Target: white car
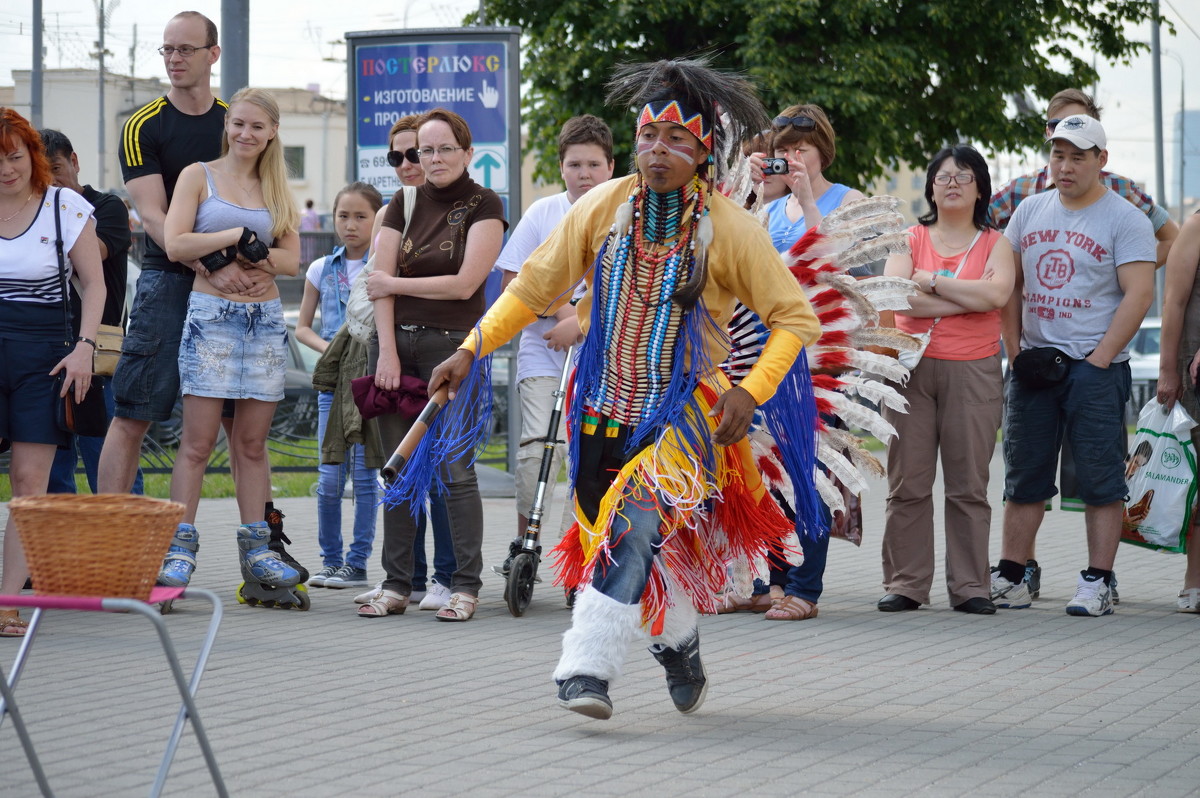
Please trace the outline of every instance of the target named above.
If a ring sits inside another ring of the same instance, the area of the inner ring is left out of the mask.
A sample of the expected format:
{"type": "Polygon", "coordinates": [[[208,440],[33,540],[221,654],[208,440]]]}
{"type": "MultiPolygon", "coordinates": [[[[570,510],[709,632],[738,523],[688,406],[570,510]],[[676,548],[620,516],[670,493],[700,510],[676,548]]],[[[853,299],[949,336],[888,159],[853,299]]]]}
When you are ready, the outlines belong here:
{"type": "Polygon", "coordinates": [[[1133,381],[1156,382],[1159,374],[1159,364],[1161,317],[1147,317],[1129,344],[1131,376],[1133,381]]]}

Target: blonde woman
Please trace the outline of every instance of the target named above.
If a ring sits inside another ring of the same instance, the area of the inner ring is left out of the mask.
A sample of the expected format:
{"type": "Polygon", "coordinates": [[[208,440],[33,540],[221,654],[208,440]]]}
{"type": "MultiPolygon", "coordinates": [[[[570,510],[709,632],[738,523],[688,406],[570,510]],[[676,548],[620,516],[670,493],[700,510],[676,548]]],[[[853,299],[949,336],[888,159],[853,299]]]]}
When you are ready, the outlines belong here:
{"type": "Polygon", "coordinates": [[[283,397],[288,337],[277,286],[273,285],[261,296],[221,293],[206,276],[221,269],[257,269],[269,275],[297,275],[299,263],[299,213],[289,193],[282,146],[278,136],[279,108],[271,94],[249,87],[236,93],[228,105],[221,156],[212,162],[192,164],[181,173],[164,226],[168,257],[181,263],[199,260],[205,269],[197,272],[190,297],[179,353],[183,402],[183,432],[172,478],[171,498],[185,505],[184,532],[190,531],[191,546],[175,544],[164,565],[162,582],[185,585],[195,566],[196,533],[193,526],[204,472],[221,424],[222,407],[227,398],[236,402],[230,445],[241,524],[237,530],[244,579],[276,587],[290,587],[300,580],[300,573],[267,549],[269,530],[262,509],[271,498],[266,439],[276,405],[283,397]]]}

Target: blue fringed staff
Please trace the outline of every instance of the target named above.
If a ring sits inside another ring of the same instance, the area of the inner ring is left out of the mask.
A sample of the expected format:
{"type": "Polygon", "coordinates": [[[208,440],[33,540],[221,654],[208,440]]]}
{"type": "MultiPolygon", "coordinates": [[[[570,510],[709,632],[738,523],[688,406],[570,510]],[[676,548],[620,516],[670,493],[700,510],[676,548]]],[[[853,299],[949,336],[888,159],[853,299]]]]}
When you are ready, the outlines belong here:
{"type": "Polygon", "coordinates": [[[449,386],[443,386],[430,398],[428,403],[415,420],[411,427],[381,470],[380,475],[385,485],[390,486],[395,482],[405,464],[435,419],[448,402],[449,386]]]}

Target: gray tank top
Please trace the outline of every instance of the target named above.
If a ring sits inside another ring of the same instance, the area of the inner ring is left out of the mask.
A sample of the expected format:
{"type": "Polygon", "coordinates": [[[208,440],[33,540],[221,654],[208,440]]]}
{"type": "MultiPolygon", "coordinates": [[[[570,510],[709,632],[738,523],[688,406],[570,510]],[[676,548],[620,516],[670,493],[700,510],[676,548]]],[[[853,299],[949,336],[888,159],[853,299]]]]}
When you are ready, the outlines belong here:
{"type": "Polygon", "coordinates": [[[194,232],[217,232],[233,228],[245,227],[253,230],[264,244],[271,246],[274,242],[272,234],[272,219],[269,211],[265,208],[247,208],[233,204],[219,196],[210,169],[206,163],[200,163],[205,170],[209,195],[197,209],[194,232]]]}

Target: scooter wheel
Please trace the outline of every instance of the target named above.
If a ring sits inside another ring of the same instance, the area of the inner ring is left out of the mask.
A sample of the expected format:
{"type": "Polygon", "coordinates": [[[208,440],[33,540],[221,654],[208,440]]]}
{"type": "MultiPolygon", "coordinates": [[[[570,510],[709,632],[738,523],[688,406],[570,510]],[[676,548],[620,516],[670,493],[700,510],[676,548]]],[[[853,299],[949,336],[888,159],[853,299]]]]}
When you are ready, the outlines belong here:
{"type": "Polygon", "coordinates": [[[513,557],[506,584],[505,599],[511,614],[516,617],[521,617],[531,602],[538,563],[537,555],[532,552],[524,551],[513,557]]]}

